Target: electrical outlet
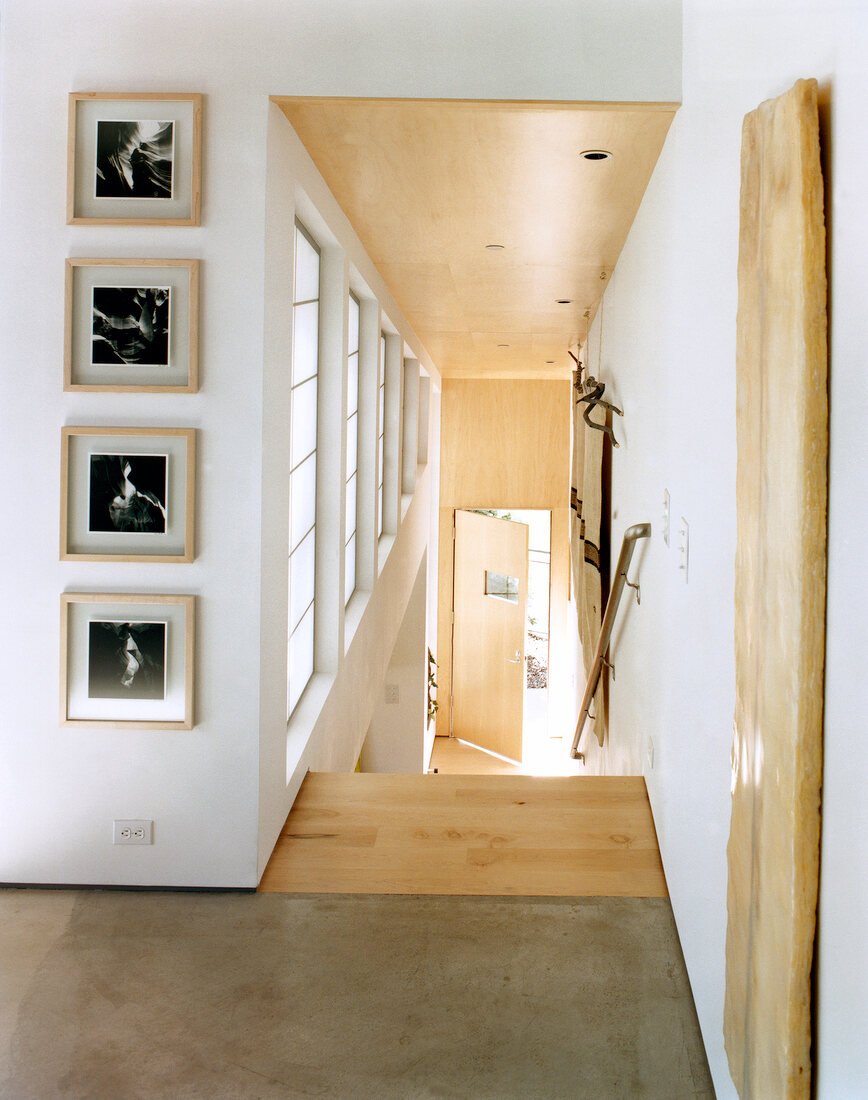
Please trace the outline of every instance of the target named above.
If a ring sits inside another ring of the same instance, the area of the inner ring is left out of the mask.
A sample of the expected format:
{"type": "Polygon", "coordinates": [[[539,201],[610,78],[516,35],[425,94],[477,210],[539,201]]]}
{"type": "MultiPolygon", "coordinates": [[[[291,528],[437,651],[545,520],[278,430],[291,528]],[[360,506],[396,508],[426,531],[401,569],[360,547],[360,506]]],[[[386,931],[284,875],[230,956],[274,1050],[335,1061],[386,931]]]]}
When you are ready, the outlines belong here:
{"type": "Polygon", "coordinates": [[[647,758],[649,769],[654,769],[654,744],[653,739],[649,737],[647,744],[647,758]]]}
{"type": "Polygon", "coordinates": [[[668,489],[664,489],[663,506],[663,537],[665,545],[669,548],[670,542],[670,494],[668,489]]]}
{"type": "Polygon", "coordinates": [[[389,705],[399,704],[399,685],[392,683],[385,683],[385,703],[389,705]]]}
{"type": "Polygon", "coordinates": [[[149,845],[153,843],[153,821],[145,819],[118,819],[113,822],[113,845],[149,845]]]}

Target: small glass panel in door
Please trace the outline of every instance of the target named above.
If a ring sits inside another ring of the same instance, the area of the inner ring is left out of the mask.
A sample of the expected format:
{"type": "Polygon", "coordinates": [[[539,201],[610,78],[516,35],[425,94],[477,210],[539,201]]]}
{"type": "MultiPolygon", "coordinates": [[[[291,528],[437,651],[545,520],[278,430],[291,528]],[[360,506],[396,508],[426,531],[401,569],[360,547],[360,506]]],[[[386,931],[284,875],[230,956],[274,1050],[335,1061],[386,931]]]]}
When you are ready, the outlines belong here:
{"type": "Polygon", "coordinates": [[[518,603],[519,593],[519,578],[486,570],[485,575],[485,594],[514,603],[518,603]]]}

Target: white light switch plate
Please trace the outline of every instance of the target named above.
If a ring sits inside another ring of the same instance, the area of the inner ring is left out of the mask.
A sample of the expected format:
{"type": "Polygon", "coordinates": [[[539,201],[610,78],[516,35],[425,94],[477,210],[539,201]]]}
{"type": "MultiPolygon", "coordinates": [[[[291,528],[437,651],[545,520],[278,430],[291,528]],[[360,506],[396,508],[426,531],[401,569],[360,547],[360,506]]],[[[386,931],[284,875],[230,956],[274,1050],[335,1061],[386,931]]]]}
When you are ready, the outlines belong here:
{"type": "Polygon", "coordinates": [[[689,552],[689,526],[685,518],[681,516],[679,531],[679,551],[680,557],[679,564],[679,568],[683,573],[686,584],[688,580],[689,552]]]}

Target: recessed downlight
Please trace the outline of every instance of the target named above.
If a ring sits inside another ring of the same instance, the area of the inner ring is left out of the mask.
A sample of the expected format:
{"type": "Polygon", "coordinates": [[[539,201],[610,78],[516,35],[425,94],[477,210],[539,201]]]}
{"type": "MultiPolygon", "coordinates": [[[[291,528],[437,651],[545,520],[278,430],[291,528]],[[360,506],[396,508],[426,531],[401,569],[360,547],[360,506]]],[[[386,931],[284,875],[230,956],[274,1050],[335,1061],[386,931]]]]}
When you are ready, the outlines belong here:
{"type": "Polygon", "coordinates": [[[494,243],[490,243],[485,246],[486,250],[493,251],[499,251],[504,250],[505,246],[501,244],[494,243]]]}
{"type": "Polygon", "coordinates": [[[572,304],[572,300],[568,299],[558,299],[555,304],[563,305],[572,304]]]}
{"type": "Polygon", "coordinates": [[[511,346],[509,344],[505,343],[500,343],[496,346],[502,349],[508,348],[511,346]]]}
{"type": "Polygon", "coordinates": [[[610,159],[612,156],[611,152],[605,150],[593,149],[581,151],[580,157],[592,162],[610,159]]]}

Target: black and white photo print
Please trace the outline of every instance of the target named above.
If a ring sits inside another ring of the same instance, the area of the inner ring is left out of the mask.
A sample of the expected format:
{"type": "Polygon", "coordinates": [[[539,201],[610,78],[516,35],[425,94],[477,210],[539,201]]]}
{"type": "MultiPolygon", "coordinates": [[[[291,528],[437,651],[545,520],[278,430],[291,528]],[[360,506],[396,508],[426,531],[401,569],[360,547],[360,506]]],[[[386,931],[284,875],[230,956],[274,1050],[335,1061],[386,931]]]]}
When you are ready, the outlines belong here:
{"type": "Polygon", "coordinates": [[[94,285],[92,289],[92,326],[91,365],[140,365],[169,367],[170,363],[170,313],[171,287],[135,287],[94,285]]]}
{"type": "Polygon", "coordinates": [[[89,532],[144,532],[165,533],[167,525],[167,490],[168,454],[126,454],[92,453],[90,457],[89,482],[89,532]]]}
{"type": "Polygon", "coordinates": [[[129,622],[94,620],[88,624],[88,697],[92,699],[137,699],[160,700],[165,698],[166,646],[166,622],[129,622]]]}
{"type": "Polygon", "coordinates": [[[173,121],[141,120],[112,120],[98,119],[96,142],[96,174],[95,197],[113,199],[171,199],[173,195],[174,127],[173,121]]]}

